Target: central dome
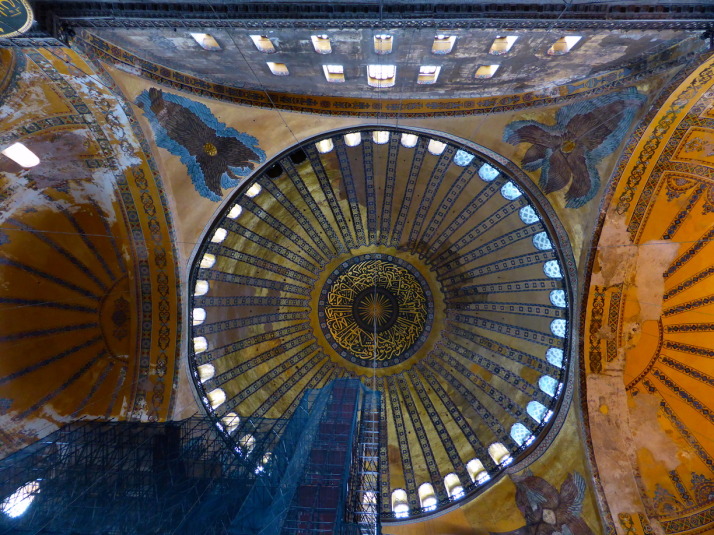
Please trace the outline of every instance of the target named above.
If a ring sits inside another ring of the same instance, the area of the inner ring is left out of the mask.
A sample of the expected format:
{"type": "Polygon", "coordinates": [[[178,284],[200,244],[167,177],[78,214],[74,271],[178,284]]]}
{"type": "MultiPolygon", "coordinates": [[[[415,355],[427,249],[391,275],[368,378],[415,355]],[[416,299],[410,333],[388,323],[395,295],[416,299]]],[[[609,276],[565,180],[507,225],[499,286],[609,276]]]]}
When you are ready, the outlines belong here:
{"type": "Polygon", "coordinates": [[[475,495],[495,481],[510,464],[529,457],[548,434],[563,399],[568,371],[569,310],[572,261],[565,233],[541,195],[515,178],[517,171],[497,156],[431,133],[383,128],[364,128],[335,132],[294,146],[255,173],[220,211],[197,251],[191,272],[191,362],[197,390],[206,410],[240,454],[262,459],[271,451],[254,452],[250,423],[263,419],[289,420],[307,391],[322,388],[339,378],[355,378],[381,394],[378,461],[379,492],[373,494],[384,520],[427,515],[475,495]]]}

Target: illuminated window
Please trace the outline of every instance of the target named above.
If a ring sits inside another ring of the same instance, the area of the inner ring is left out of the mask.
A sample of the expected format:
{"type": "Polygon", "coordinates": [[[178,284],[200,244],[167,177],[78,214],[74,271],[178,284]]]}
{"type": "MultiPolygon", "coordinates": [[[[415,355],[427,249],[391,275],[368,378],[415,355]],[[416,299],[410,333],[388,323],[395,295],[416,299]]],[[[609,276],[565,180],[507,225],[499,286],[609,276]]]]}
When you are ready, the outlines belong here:
{"type": "Polygon", "coordinates": [[[431,510],[435,509],[437,504],[437,499],[433,487],[430,483],[424,483],[418,488],[418,493],[422,509],[427,510],[431,510]]]}
{"type": "Polygon", "coordinates": [[[446,144],[442,142],[433,139],[428,142],[427,150],[432,154],[437,156],[442,154],[446,148],[446,144]]]}
{"type": "Polygon", "coordinates": [[[446,488],[448,495],[453,498],[456,499],[463,497],[464,494],[464,490],[459,478],[456,473],[450,473],[444,477],[444,484],[446,488]]]}
{"type": "Polygon", "coordinates": [[[270,462],[272,458],[272,453],[270,452],[266,452],[263,456],[260,463],[258,465],[255,470],[255,473],[258,474],[264,472],[266,467],[270,462]]]}
{"type": "Polygon", "coordinates": [[[320,35],[315,35],[311,36],[311,40],[315,51],[320,54],[328,54],[332,52],[330,40],[328,36],[324,34],[320,35]]]}
{"type": "Polygon", "coordinates": [[[385,34],[380,34],[374,36],[374,45],[375,53],[380,54],[388,54],[392,52],[393,36],[385,34]]]}
{"type": "Polygon", "coordinates": [[[554,319],[551,323],[551,330],[554,335],[561,338],[565,338],[567,323],[565,319],[554,319]]]}
{"type": "Polygon", "coordinates": [[[548,277],[553,278],[558,278],[556,279],[562,278],[562,273],[559,264],[557,260],[550,260],[545,262],[543,268],[544,272],[548,277]]]}
{"type": "Polygon", "coordinates": [[[332,139],[324,139],[316,143],[315,145],[318,151],[323,154],[328,153],[333,150],[334,146],[332,139]]]}
{"type": "Polygon", "coordinates": [[[253,450],[255,446],[256,440],[252,434],[248,434],[241,436],[238,442],[241,448],[244,455],[249,455],[253,450]]]}
{"type": "Polygon", "coordinates": [[[490,456],[497,465],[503,465],[510,464],[512,461],[510,454],[505,446],[499,442],[497,442],[490,445],[488,449],[488,452],[490,456]]]}
{"type": "Polygon", "coordinates": [[[11,518],[16,518],[22,515],[29,507],[36,496],[40,491],[40,483],[38,479],[24,484],[13,492],[10,496],[6,497],[0,504],[0,512],[11,518]]]}
{"type": "Polygon", "coordinates": [[[490,479],[490,476],[486,470],[482,463],[479,459],[473,459],[467,463],[466,467],[472,481],[478,484],[482,484],[490,479]]]}
{"type": "Polygon", "coordinates": [[[560,289],[550,291],[550,300],[553,305],[562,308],[566,308],[567,304],[564,290],[560,289]]]}
{"type": "Polygon", "coordinates": [[[454,164],[465,167],[471,163],[475,157],[474,155],[460,149],[456,153],[454,157],[454,164]]]}
{"type": "Polygon", "coordinates": [[[559,368],[562,368],[563,360],[563,352],[561,348],[550,347],[546,352],[546,358],[549,363],[559,368]]]}
{"type": "Polygon", "coordinates": [[[373,142],[376,144],[385,144],[389,142],[389,132],[387,131],[374,131],[372,136],[373,138],[373,142]]]}
{"type": "Polygon", "coordinates": [[[255,183],[250,186],[246,192],[246,196],[250,197],[252,198],[257,196],[262,191],[262,187],[257,183],[255,183]]]}
{"type": "Polygon", "coordinates": [[[204,255],[202,259],[201,258],[200,266],[201,268],[208,269],[212,267],[215,264],[216,260],[215,255],[208,253],[204,255]]]}
{"type": "Polygon", "coordinates": [[[215,232],[211,239],[211,242],[217,243],[221,243],[226,237],[227,233],[226,229],[220,228],[218,228],[215,232]]]}
{"type": "Polygon", "coordinates": [[[215,374],[215,369],[213,365],[209,363],[206,364],[198,365],[197,369],[199,377],[199,380],[203,383],[213,378],[215,374]]]}
{"type": "Polygon", "coordinates": [[[40,159],[29,149],[22,143],[17,142],[13,144],[1,151],[2,154],[14,161],[19,165],[26,168],[34,167],[40,163],[40,159]]]}
{"type": "Polygon", "coordinates": [[[193,339],[194,351],[196,354],[207,351],[208,345],[206,338],[202,336],[192,338],[193,339]]]}
{"type": "Polygon", "coordinates": [[[501,193],[504,198],[508,200],[515,200],[523,194],[518,187],[514,183],[509,181],[501,188],[501,193]]]}
{"type": "Polygon", "coordinates": [[[401,136],[401,144],[406,148],[411,148],[415,147],[418,141],[418,136],[413,134],[409,134],[403,133],[401,136]]]}
{"type": "Polygon", "coordinates": [[[377,500],[377,493],[373,491],[365,491],[362,496],[362,505],[367,508],[368,507],[376,506],[377,500]]]}
{"type": "Polygon", "coordinates": [[[487,79],[492,78],[500,66],[492,64],[493,65],[483,65],[478,67],[475,74],[475,78],[480,79],[487,79]]]}
{"type": "Polygon", "coordinates": [[[265,53],[274,53],[276,50],[272,42],[267,36],[263,35],[250,35],[251,39],[258,50],[265,53]]]}
{"type": "Polygon", "coordinates": [[[518,38],[518,36],[498,36],[493,42],[491,47],[489,53],[493,55],[502,55],[508,53],[511,49],[513,45],[518,38]]]}
{"type": "Polygon", "coordinates": [[[195,33],[191,32],[190,34],[194,39],[203,49],[211,51],[216,51],[221,50],[221,47],[215,39],[215,38],[210,35],[206,33],[195,33]]]}
{"type": "Polygon", "coordinates": [[[282,63],[271,62],[267,62],[268,67],[273,74],[277,76],[285,76],[290,75],[286,64],[282,63]]]}
{"type": "Polygon", "coordinates": [[[235,219],[240,215],[242,211],[242,207],[241,206],[236,204],[232,207],[227,216],[227,217],[231,219],[235,219]]]}
{"type": "Polygon", "coordinates": [[[549,396],[553,397],[556,395],[558,384],[557,380],[552,377],[546,375],[541,377],[540,378],[538,383],[540,389],[549,396]]]}
{"type": "Polygon", "coordinates": [[[196,283],[194,292],[194,296],[202,296],[207,294],[209,290],[209,285],[208,281],[204,280],[198,280],[196,283]]]}
{"type": "Polygon", "coordinates": [[[206,311],[202,308],[194,308],[192,312],[192,323],[194,326],[202,324],[205,320],[206,316],[206,311]]]}
{"type": "Polygon", "coordinates": [[[323,69],[325,77],[328,82],[340,83],[345,81],[344,70],[343,65],[323,65],[323,69]]]}
{"type": "Polygon", "coordinates": [[[551,46],[547,52],[550,55],[563,55],[569,53],[572,49],[582,38],[581,36],[566,36],[559,39],[551,46]]]}
{"type": "Polygon", "coordinates": [[[528,205],[519,210],[519,215],[521,219],[525,224],[529,225],[538,222],[540,219],[536,213],[533,207],[528,205]]]}
{"type": "Polygon", "coordinates": [[[532,442],[532,433],[522,423],[518,422],[513,425],[510,433],[513,440],[520,446],[532,442]]]}
{"type": "Polygon", "coordinates": [[[420,84],[431,84],[435,83],[439,75],[440,71],[440,66],[421,66],[419,72],[417,83],[420,84]]]}
{"type": "Polygon", "coordinates": [[[401,489],[395,489],[392,493],[391,498],[392,510],[397,518],[404,518],[409,516],[409,508],[407,494],[405,490],[401,489]]]}
{"type": "Polygon", "coordinates": [[[539,423],[543,421],[550,412],[546,407],[537,401],[532,401],[528,403],[526,408],[528,413],[535,421],[539,423]]]}
{"type": "Polygon", "coordinates": [[[226,399],[226,395],[224,391],[220,388],[216,388],[207,394],[208,399],[211,406],[214,410],[224,403],[226,399]]]}
{"type": "Polygon", "coordinates": [[[239,426],[240,422],[240,418],[237,414],[233,412],[228,412],[221,420],[221,421],[225,427],[227,433],[231,433],[235,431],[239,426]]]}
{"type": "Polygon", "coordinates": [[[367,75],[368,73],[368,86],[380,88],[387,88],[395,85],[396,77],[396,65],[368,65],[367,75]]]}
{"type": "Polygon", "coordinates": [[[435,36],[434,41],[432,47],[432,53],[441,55],[450,53],[452,51],[455,41],[456,37],[439,34],[435,36]]]}
{"type": "Polygon", "coordinates": [[[499,175],[499,171],[490,165],[486,163],[481,166],[479,170],[479,174],[480,178],[486,182],[490,182],[494,180],[499,175]]]}
{"type": "Polygon", "coordinates": [[[546,232],[541,232],[533,235],[533,243],[536,248],[540,250],[552,250],[552,244],[546,232]]]}
{"type": "Polygon", "coordinates": [[[344,140],[346,145],[352,147],[358,146],[361,142],[361,132],[353,132],[344,135],[344,140]]]}

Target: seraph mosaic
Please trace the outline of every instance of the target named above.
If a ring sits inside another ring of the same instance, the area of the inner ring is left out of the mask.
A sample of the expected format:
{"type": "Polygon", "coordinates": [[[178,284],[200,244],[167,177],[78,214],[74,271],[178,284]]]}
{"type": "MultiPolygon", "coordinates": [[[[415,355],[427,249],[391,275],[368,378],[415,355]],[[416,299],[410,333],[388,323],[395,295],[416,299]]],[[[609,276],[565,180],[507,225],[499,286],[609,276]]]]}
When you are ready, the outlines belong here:
{"type": "Polygon", "coordinates": [[[164,92],[160,89],[151,88],[142,92],[136,99],[137,105],[142,108],[154,131],[157,145],[180,157],[181,161],[187,168],[195,188],[200,195],[214,201],[220,201],[223,194],[222,190],[234,187],[258,165],[265,160],[265,152],[259,148],[257,139],[245,133],[241,133],[218,120],[206,105],[182,97],[164,92]]]}
{"type": "Polygon", "coordinates": [[[586,491],[586,483],[584,479],[579,473],[575,472],[568,474],[559,491],[544,479],[533,475],[529,469],[520,474],[510,476],[516,486],[515,502],[524,517],[526,524],[522,527],[512,531],[493,535],[593,535],[592,531],[581,516],[582,507],[586,491]]]}
{"type": "Polygon", "coordinates": [[[598,163],[620,145],[645,97],[634,88],[613,93],[560,108],[556,113],[554,126],[531,120],[514,121],[506,126],[503,139],[510,144],[530,143],[531,147],[525,153],[521,165],[527,171],[541,170],[539,185],[546,194],[560,190],[571,184],[565,193],[567,208],[579,208],[594,198],[599,189],[601,181],[597,168],[598,163]]]}

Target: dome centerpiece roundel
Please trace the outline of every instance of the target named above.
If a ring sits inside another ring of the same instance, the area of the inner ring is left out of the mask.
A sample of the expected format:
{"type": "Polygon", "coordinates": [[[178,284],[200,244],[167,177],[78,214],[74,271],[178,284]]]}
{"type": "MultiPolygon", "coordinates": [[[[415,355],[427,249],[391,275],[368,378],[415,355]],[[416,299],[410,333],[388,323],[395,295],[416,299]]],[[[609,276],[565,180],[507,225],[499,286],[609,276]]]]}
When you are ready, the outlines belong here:
{"type": "Polygon", "coordinates": [[[365,127],[327,134],[288,150],[251,176],[219,213],[197,250],[191,271],[191,345],[189,353],[196,388],[206,410],[237,452],[262,474],[276,444],[260,446],[259,431],[271,422],[286,421],[299,412],[300,399],[341,379],[353,379],[379,394],[377,463],[378,485],[370,495],[384,522],[424,516],[479,494],[515,463],[539,456],[563,420],[559,412],[568,389],[572,258],[565,233],[547,203],[520,178],[518,171],[500,157],[439,136],[415,131],[365,127]]]}

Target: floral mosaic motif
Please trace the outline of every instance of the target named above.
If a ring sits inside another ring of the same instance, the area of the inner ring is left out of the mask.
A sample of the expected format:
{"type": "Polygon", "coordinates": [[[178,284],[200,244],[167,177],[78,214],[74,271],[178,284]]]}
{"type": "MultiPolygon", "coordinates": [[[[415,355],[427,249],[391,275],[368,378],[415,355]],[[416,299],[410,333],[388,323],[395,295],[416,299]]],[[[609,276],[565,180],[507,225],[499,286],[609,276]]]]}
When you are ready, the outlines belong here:
{"type": "Polygon", "coordinates": [[[670,515],[684,509],[683,504],[669,491],[659,484],[656,484],[653,500],[653,504],[658,514],[663,515],[670,515]]]}
{"type": "Polygon", "coordinates": [[[142,92],[136,99],[137,105],[142,108],[154,131],[157,145],[180,157],[182,162],[187,168],[195,188],[200,195],[213,201],[221,201],[223,189],[234,187],[258,165],[265,160],[265,152],[259,148],[257,139],[247,134],[239,132],[218,121],[207,106],[189,99],[151,88],[142,92]]]}
{"type": "Polygon", "coordinates": [[[552,485],[542,478],[533,475],[529,469],[518,475],[512,474],[511,478],[516,486],[515,504],[521,512],[526,522],[524,526],[509,532],[504,532],[498,535],[592,535],[593,533],[581,515],[586,489],[586,484],[584,479],[579,473],[575,472],[568,474],[559,491],[552,485]]]}
{"type": "Polygon", "coordinates": [[[111,318],[115,328],[113,332],[114,337],[120,340],[126,337],[129,331],[130,303],[124,297],[120,297],[114,301],[113,310],[111,318]]]}
{"type": "Polygon", "coordinates": [[[540,186],[546,194],[561,190],[570,184],[565,194],[567,208],[579,208],[594,198],[599,189],[601,181],[597,167],[602,159],[613,152],[621,143],[645,97],[633,89],[606,95],[560,108],[556,113],[554,126],[531,120],[515,121],[506,126],[503,139],[510,144],[530,143],[531,147],[526,152],[521,163],[526,171],[541,170],[540,186]]]}

